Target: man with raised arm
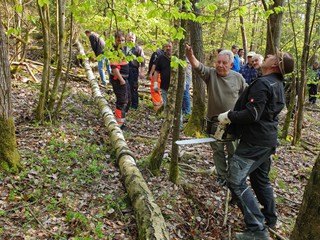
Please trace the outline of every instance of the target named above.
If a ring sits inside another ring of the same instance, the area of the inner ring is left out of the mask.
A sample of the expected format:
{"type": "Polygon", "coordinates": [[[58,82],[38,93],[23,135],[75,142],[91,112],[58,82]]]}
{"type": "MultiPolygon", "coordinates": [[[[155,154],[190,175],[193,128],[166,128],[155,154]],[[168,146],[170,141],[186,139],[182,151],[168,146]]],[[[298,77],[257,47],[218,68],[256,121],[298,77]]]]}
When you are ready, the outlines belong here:
{"type": "MultiPolygon", "coordinates": [[[[241,74],[231,70],[233,65],[234,55],[230,50],[223,50],[218,53],[215,63],[215,68],[206,66],[198,61],[194,55],[191,47],[187,44],[186,49],[186,55],[195,71],[199,74],[207,86],[208,99],[207,110],[207,133],[211,134],[215,134],[218,123],[217,119],[218,115],[234,107],[234,105],[240,95],[246,89],[246,84],[244,79],[241,74]]],[[[225,184],[227,175],[227,158],[229,158],[233,155],[237,142],[235,141],[230,141],[226,142],[214,142],[210,144],[213,150],[213,157],[217,173],[217,182],[223,185],[225,184]],[[225,146],[227,149],[227,156],[225,153],[225,146]]]]}

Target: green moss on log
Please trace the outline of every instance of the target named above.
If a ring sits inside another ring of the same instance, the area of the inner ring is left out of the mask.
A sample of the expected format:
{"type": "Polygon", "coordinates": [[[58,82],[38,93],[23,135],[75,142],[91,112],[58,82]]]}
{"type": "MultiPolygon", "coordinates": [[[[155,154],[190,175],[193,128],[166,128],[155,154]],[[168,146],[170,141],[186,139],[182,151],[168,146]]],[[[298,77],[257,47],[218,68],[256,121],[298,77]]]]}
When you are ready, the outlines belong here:
{"type": "Polygon", "coordinates": [[[21,167],[20,162],[20,157],[17,150],[16,140],[15,129],[13,118],[8,119],[2,118],[0,118],[0,169],[6,171],[18,172],[21,167]]]}

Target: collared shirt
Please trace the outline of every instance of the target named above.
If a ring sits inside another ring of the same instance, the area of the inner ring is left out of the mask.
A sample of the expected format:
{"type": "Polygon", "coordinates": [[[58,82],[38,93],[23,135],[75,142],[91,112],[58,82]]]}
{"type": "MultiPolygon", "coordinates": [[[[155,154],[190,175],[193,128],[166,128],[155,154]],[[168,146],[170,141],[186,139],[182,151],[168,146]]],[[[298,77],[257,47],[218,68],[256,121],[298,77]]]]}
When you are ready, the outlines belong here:
{"type": "Polygon", "coordinates": [[[253,80],[257,78],[258,74],[257,70],[253,67],[251,67],[247,64],[246,64],[242,66],[239,73],[243,75],[242,76],[245,78],[247,84],[250,84],[253,80]]]}

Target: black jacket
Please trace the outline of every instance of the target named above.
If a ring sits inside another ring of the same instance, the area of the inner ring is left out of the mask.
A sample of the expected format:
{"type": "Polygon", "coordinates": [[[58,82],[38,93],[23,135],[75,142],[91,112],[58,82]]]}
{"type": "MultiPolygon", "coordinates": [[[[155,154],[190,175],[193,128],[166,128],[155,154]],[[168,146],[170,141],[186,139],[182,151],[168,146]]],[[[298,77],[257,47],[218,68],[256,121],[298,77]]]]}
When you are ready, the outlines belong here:
{"type": "Polygon", "coordinates": [[[285,100],[282,75],[277,73],[273,73],[258,78],[252,82],[239,98],[236,103],[234,110],[229,112],[228,117],[231,121],[231,131],[237,135],[241,140],[247,143],[258,146],[273,147],[277,146],[278,126],[278,116],[285,104],[285,100]]]}

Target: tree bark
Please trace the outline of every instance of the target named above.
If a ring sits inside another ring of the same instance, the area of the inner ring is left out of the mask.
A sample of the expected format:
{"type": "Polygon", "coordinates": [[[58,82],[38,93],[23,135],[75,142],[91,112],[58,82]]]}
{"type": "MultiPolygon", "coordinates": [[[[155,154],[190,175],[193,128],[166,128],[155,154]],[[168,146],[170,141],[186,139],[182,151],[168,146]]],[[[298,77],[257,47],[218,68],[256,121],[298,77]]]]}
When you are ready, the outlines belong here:
{"type": "MultiPolygon", "coordinates": [[[[202,132],[204,126],[205,106],[205,84],[203,80],[194,72],[192,76],[193,89],[193,93],[192,112],[188,122],[184,129],[184,133],[190,136],[194,136],[198,133],[202,132]]],[[[195,56],[200,62],[204,61],[203,47],[202,26],[199,22],[190,22],[190,36],[192,48],[195,56]]],[[[195,4],[199,1],[197,0],[193,0],[194,14],[198,16],[201,14],[200,9],[196,8],[195,4]]]]}
{"type": "MultiPolygon", "coordinates": [[[[102,114],[105,125],[106,126],[111,140],[112,146],[116,153],[117,160],[124,183],[125,186],[133,206],[137,223],[138,231],[138,239],[145,240],[169,240],[169,234],[166,228],[166,225],[160,209],[156,203],[151,193],[138,168],[137,168],[133,154],[129,149],[127,145],[121,130],[117,123],[113,113],[106,100],[102,95],[99,89],[99,86],[90,66],[88,60],[84,60],[84,66],[93,92],[93,96],[102,114]]],[[[81,55],[86,56],[82,46],[78,40],[76,43],[81,55]]]]}
{"type": "Polygon", "coordinates": [[[221,40],[220,47],[222,49],[224,49],[224,44],[227,37],[227,35],[229,27],[230,14],[233,1],[234,0],[229,0],[229,2],[227,14],[226,19],[225,26],[221,40]]]}
{"type": "Polygon", "coordinates": [[[14,121],[12,115],[11,88],[11,82],[10,69],[8,57],[8,51],[6,42],[6,38],[4,33],[2,24],[0,24],[0,83],[0,169],[8,171],[10,170],[16,172],[20,169],[20,157],[17,151],[15,128],[14,121]]]}
{"type": "MultiPolygon", "coordinates": [[[[308,59],[309,55],[310,45],[310,38],[312,31],[312,27],[310,28],[311,11],[312,1],[313,0],[307,0],[306,5],[305,25],[304,38],[304,44],[301,59],[300,81],[298,90],[298,94],[297,111],[295,116],[294,127],[294,134],[292,144],[294,145],[298,143],[300,141],[301,137],[301,133],[303,120],[304,110],[304,104],[306,89],[307,80],[306,76],[308,59]]],[[[314,15],[313,21],[315,20],[315,16],[314,15]]]]}
{"type": "Polygon", "coordinates": [[[265,1],[263,0],[263,3],[265,7],[265,10],[272,10],[274,11],[269,17],[267,21],[267,36],[266,49],[266,53],[265,51],[266,56],[269,54],[273,54],[275,53],[277,48],[280,48],[280,44],[282,29],[282,20],[283,14],[282,12],[276,13],[274,9],[278,7],[283,7],[285,1],[283,0],[274,0],[274,4],[269,7],[269,9],[266,9],[267,5],[265,1]]]}
{"type": "Polygon", "coordinates": [[[320,239],[320,227],[319,223],[320,201],[320,153],[317,158],[307,185],[305,189],[301,207],[298,215],[294,229],[290,238],[292,240],[320,239]]]}
{"type": "Polygon", "coordinates": [[[45,107],[47,103],[48,92],[49,88],[50,70],[50,47],[50,23],[49,8],[48,4],[46,4],[42,7],[38,4],[37,3],[38,6],[40,18],[41,19],[43,36],[44,45],[43,50],[44,48],[44,66],[42,76],[41,86],[39,96],[39,101],[37,106],[36,113],[37,118],[40,122],[44,120],[45,111],[45,107]]]}
{"type": "Polygon", "coordinates": [[[48,105],[48,111],[52,113],[57,97],[58,99],[58,88],[60,84],[60,80],[62,75],[62,70],[64,63],[64,41],[65,19],[65,11],[66,1],[64,0],[58,0],[57,3],[57,22],[56,20],[57,28],[57,45],[58,45],[56,53],[57,53],[57,68],[53,85],[48,105]]]}
{"type": "MultiPolygon", "coordinates": [[[[178,82],[176,94],[176,102],[175,107],[173,127],[172,142],[172,151],[170,165],[169,180],[176,184],[178,183],[179,173],[178,167],[179,151],[179,146],[174,141],[179,140],[179,136],[181,125],[181,121],[182,107],[183,97],[185,89],[185,77],[186,79],[185,71],[185,67],[180,66],[179,64],[178,73],[178,82]]],[[[179,41],[179,58],[184,60],[185,56],[185,38],[184,38],[179,41]]],[[[186,28],[186,22],[185,20],[181,20],[180,27],[184,29],[186,28]]]]}
{"type": "Polygon", "coordinates": [[[163,158],[164,152],[166,147],[169,134],[172,127],[172,121],[173,121],[175,101],[174,94],[176,92],[177,74],[177,70],[173,69],[171,69],[170,78],[170,86],[168,92],[167,107],[166,105],[165,112],[165,119],[161,127],[160,131],[160,135],[155,147],[154,148],[150,156],[149,169],[154,175],[159,175],[160,173],[160,169],[163,158]]]}
{"type": "MultiPolygon", "coordinates": [[[[242,40],[243,48],[245,51],[245,56],[244,56],[246,60],[248,50],[246,34],[245,28],[244,19],[242,15],[239,16],[240,25],[242,40]]],[[[242,0],[239,0],[239,7],[241,7],[243,5],[242,0]]]]}

